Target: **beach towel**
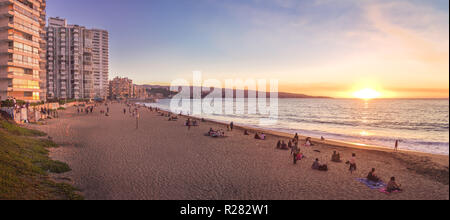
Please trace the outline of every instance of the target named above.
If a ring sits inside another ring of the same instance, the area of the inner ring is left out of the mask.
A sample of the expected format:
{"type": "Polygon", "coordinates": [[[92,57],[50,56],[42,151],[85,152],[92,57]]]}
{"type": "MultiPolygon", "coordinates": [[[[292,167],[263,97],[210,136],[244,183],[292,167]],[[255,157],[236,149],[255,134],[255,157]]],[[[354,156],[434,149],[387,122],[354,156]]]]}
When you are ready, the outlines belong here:
{"type": "Polygon", "coordinates": [[[389,195],[394,193],[398,193],[403,191],[397,190],[390,192],[387,191],[387,188],[383,188],[379,190],[379,192],[389,195]]]}
{"type": "Polygon", "coordinates": [[[360,182],[366,185],[367,186],[371,189],[377,190],[382,189],[386,189],[387,185],[388,184],[386,184],[381,181],[376,183],[376,182],[371,181],[366,178],[358,178],[356,179],[359,183],[360,182]]]}

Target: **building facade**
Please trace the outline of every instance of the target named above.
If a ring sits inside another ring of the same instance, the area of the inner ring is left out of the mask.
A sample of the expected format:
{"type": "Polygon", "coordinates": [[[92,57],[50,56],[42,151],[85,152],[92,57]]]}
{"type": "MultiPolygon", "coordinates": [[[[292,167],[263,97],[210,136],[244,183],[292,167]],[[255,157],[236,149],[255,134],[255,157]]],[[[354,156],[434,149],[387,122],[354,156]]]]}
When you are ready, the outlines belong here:
{"type": "Polygon", "coordinates": [[[46,17],[45,9],[46,7],[46,0],[0,0],[0,100],[4,100],[10,98],[14,98],[30,102],[37,102],[46,99],[46,61],[45,57],[46,51],[45,31],[46,17]]]}
{"type": "Polygon", "coordinates": [[[147,88],[145,86],[141,85],[133,85],[133,98],[144,100],[149,98],[149,93],[148,95],[147,88]]]}
{"type": "Polygon", "coordinates": [[[109,82],[108,84],[109,70],[109,35],[107,31],[98,29],[94,29],[90,31],[92,31],[93,39],[92,58],[93,62],[94,86],[95,98],[102,98],[106,99],[108,95],[108,90],[109,82]]]}
{"type": "Polygon", "coordinates": [[[133,98],[134,92],[133,93],[134,88],[132,79],[124,78],[117,77],[115,78],[109,82],[109,95],[110,99],[122,99],[133,98]]]}
{"type": "Polygon", "coordinates": [[[94,89],[92,67],[92,33],[84,27],[76,25],[67,25],[66,19],[54,18],[50,18],[48,27],[46,28],[47,34],[47,95],[48,99],[88,99],[94,97],[94,89]]]}
{"type": "Polygon", "coordinates": [[[78,25],[68,25],[66,19],[56,18],[50,18],[47,30],[47,39],[48,43],[47,50],[47,59],[48,63],[47,68],[48,75],[47,86],[48,90],[47,93],[49,99],[80,99],[103,98],[107,96],[108,85],[109,63],[108,32],[96,29],[92,30],[78,25]]]}

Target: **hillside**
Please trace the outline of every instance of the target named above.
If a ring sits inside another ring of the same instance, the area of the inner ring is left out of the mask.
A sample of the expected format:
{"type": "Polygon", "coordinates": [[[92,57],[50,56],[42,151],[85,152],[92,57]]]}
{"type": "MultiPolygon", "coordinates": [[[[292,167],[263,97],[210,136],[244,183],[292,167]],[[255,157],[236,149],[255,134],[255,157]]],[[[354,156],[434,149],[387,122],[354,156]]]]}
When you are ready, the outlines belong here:
{"type": "Polygon", "coordinates": [[[49,153],[48,149],[58,147],[55,143],[45,138],[46,134],[38,131],[22,128],[0,116],[0,200],[73,200],[82,199],[81,196],[75,193],[75,188],[65,183],[56,183],[49,178],[49,173],[63,173],[71,170],[68,165],[58,161],[54,161],[49,158],[49,153]]]}

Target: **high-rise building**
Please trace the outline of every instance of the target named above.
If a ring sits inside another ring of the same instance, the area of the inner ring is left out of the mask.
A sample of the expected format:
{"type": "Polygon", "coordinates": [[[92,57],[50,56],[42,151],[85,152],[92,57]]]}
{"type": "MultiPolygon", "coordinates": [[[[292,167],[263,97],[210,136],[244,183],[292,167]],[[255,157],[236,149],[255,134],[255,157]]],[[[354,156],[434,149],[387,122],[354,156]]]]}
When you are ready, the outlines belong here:
{"type": "Polygon", "coordinates": [[[109,36],[108,31],[96,29],[92,29],[93,38],[92,57],[93,63],[94,85],[94,90],[96,98],[107,98],[108,94],[109,60],[109,36]]]}
{"type": "Polygon", "coordinates": [[[0,100],[4,100],[8,98],[14,98],[26,101],[34,102],[46,99],[46,91],[45,87],[46,83],[46,61],[45,56],[46,42],[44,38],[45,34],[46,15],[45,11],[46,5],[46,0],[0,0],[0,100]]]}
{"type": "Polygon", "coordinates": [[[93,32],[82,26],[74,25],[68,25],[66,19],[56,18],[50,18],[48,27],[46,28],[47,34],[47,94],[49,99],[83,99],[94,98],[94,82],[92,65],[93,43],[93,32]]]}
{"type": "Polygon", "coordinates": [[[52,99],[76,99],[99,98],[106,98],[108,91],[109,57],[109,37],[107,31],[95,29],[88,29],[82,26],[76,25],[68,25],[66,19],[56,18],[50,18],[47,29],[48,53],[48,97],[52,99]]]}

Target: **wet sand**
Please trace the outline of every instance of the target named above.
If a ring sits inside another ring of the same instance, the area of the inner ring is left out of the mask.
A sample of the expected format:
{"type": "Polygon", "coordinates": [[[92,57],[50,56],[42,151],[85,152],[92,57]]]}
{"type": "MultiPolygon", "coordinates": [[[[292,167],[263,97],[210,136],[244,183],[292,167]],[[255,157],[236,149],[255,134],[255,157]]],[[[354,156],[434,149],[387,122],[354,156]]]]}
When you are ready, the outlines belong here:
{"type": "Polygon", "coordinates": [[[449,185],[448,156],[444,156],[409,152],[394,153],[385,149],[356,149],[355,146],[338,144],[332,142],[318,143],[313,147],[302,147],[302,152],[308,157],[294,165],[289,151],[282,151],[274,149],[279,139],[287,141],[286,134],[270,132],[266,141],[255,140],[253,130],[250,136],[243,136],[243,128],[238,128],[231,132],[227,132],[227,138],[214,138],[203,136],[210,128],[227,130],[225,125],[212,122],[200,123],[200,127],[192,127],[190,131],[184,125],[185,119],[181,118],[175,123],[155,113],[141,107],[139,129],[136,129],[136,120],[128,114],[123,114],[124,105],[112,104],[110,118],[99,114],[100,106],[92,115],[77,114],[75,107],[60,113],[60,118],[47,121],[45,125],[32,125],[31,127],[48,133],[62,147],[51,151],[51,158],[67,162],[74,171],[54,177],[60,180],[68,180],[81,190],[86,199],[99,200],[107,199],[118,200],[207,200],[211,199],[226,200],[296,200],[311,199],[402,200],[406,199],[449,200],[449,185]],[[376,168],[378,176],[386,181],[393,175],[406,191],[400,193],[387,195],[371,189],[355,180],[359,177],[365,177],[371,168],[376,168]],[[343,163],[330,163],[331,155],[334,150],[340,151],[343,161],[349,160],[353,152],[357,154],[358,170],[351,175],[348,171],[348,166],[343,163]],[[312,170],[311,166],[316,157],[323,163],[327,163],[330,170],[326,172],[312,170]]]}

